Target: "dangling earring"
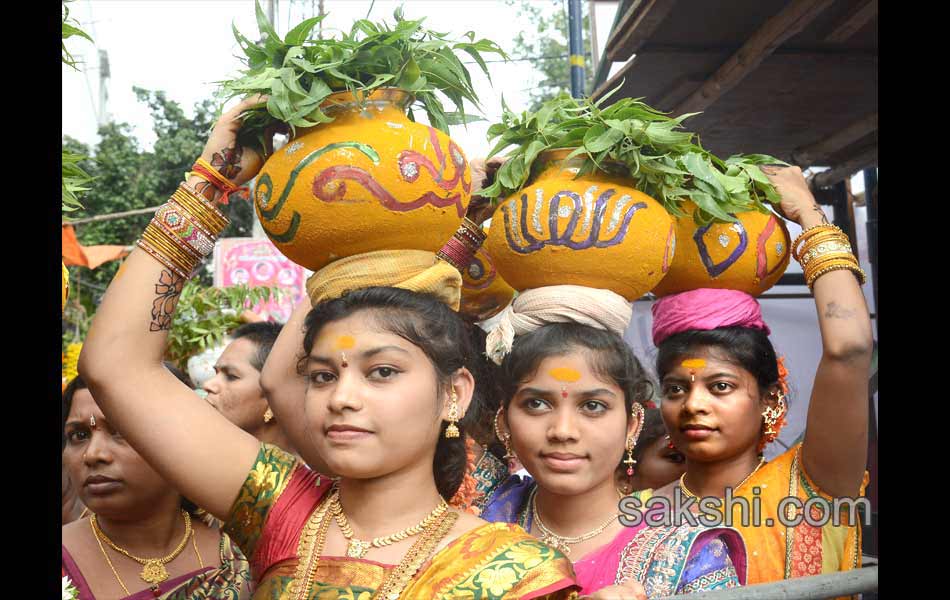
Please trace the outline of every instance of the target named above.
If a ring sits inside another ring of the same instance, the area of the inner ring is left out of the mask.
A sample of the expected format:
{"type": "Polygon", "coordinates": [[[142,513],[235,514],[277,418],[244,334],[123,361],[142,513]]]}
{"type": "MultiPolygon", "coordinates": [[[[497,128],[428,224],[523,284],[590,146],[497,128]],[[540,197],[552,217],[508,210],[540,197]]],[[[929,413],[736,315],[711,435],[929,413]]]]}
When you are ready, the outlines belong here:
{"type": "Polygon", "coordinates": [[[778,399],[776,405],[766,407],[762,414],[765,428],[764,435],[765,444],[772,443],[778,436],[782,421],[787,410],[787,404],[785,395],[778,392],[778,399]]]}
{"type": "Polygon", "coordinates": [[[499,425],[499,419],[503,412],[504,408],[500,407],[496,413],[494,420],[494,429],[496,436],[502,443],[505,449],[505,454],[503,458],[506,460],[509,470],[510,471],[514,471],[516,456],[512,450],[510,444],[510,434],[506,432],[502,432],[499,425]]]}
{"type": "Polygon", "coordinates": [[[274,415],[270,407],[268,405],[268,407],[263,415],[263,422],[265,423],[269,423],[274,417],[274,415]]]}
{"type": "Polygon", "coordinates": [[[631,411],[631,419],[637,419],[638,426],[632,435],[627,438],[626,443],[626,448],[627,456],[623,463],[627,465],[626,474],[629,480],[634,474],[634,466],[637,462],[632,455],[633,450],[638,440],[644,424],[644,410],[642,405],[635,402],[631,411]]]}
{"type": "Polygon", "coordinates": [[[449,414],[448,418],[449,424],[446,429],[444,435],[445,438],[458,438],[460,434],[456,424],[459,418],[458,409],[458,401],[456,392],[453,386],[451,391],[450,400],[449,414]]]}

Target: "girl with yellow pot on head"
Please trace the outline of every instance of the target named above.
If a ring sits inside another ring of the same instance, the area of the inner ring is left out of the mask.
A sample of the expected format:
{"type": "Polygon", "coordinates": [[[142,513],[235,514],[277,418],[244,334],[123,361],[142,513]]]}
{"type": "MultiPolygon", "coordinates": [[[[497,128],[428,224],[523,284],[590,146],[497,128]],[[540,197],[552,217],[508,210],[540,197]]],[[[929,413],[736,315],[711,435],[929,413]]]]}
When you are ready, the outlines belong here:
{"type": "MultiPolygon", "coordinates": [[[[352,287],[345,282],[361,261],[333,263],[309,284],[311,299],[322,301],[307,321],[302,368],[308,383],[297,413],[308,447],[296,446],[303,457],[318,456],[339,478],[333,480],[234,427],[211,407],[194,401],[192,392],[162,369],[161,358],[178,294],[197,261],[185,247],[211,249],[199,244],[180,244],[154,221],[103,299],[84,346],[79,368],[105,414],[154,468],[190,498],[220,519],[248,557],[257,586],[256,598],[314,598],[323,594],[389,598],[468,597],[503,598],[555,598],[571,596],[574,589],[570,564],[557,552],[509,524],[491,524],[445,506],[461,479],[461,470],[436,461],[461,443],[457,423],[471,399],[474,382],[467,365],[472,355],[457,314],[459,272],[430,253],[382,253],[382,267],[370,271],[390,273],[385,287],[362,290],[338,297],[352,287]]],[[[237,172],[198,194],[193,189],[197,176],[182,186],[167,209],[188,220],[210,240],[225,226],[211,201],[220,188],[245,182],[260,168],[261,157],[244,148],[237,172]]],[[[217,123],[203,154],[206,161],[218,148],[235,148],[239,114],[257,101],[253,98],[232,109],[217,123]]]]}

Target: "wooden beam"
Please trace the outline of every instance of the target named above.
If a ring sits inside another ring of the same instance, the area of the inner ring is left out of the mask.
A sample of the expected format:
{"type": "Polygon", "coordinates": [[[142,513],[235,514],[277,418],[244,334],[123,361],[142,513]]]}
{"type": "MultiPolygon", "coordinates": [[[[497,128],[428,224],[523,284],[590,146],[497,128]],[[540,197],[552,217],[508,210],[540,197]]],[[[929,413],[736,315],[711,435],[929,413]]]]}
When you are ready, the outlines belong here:
{"type": "Polygon", "coordinates": [[[711,105],[722,95],[729,91],[751,72],[780,45],[804,29],[824,10],[835,0],[793,0],[780,12],[766,21],[760,29],[754,33],[738,51],[734,54],[697,90],[673,110],[674,114],[701,111],[711,105]]]}
{"type": "Polygon", "coordinates": [[[665,92],[662,97],[651,104],[657,109],[666,111],[672,108],[692,91],[696,89],[697,85],[701,84],[703,80],[700,78],[686,76],[677,79],[665,92]]]}
{"type": "Polygon", "coordinates": [[[863,137],[877,129],[878,113],[874,112],[840,131],[827,137],[812,145],[792,151],[792,161],[800,167],[805,168],[815,164],[819,160],[828,157],[838,151],[858,141],[863,137]]]}
{"type": "Polygon", "coordinates": [[[878,0],[868,0],[854,9],[840,22],[836,25],[833,29],[823,40],[827,42],[838,43],[843,43],[858,31],[864,27],[878,12],[878,0]]]}
{"type": "MultiPolygon", "coordinates": [[[[614,88],[617,84],[623,80],[631,69],[636,58],[630,60],[624,65],[611,77],[591,93],[591,98],[595,100],[609,91],[614,88]]],[[[619,96],[614,96],[615,100],[625,97],[621,95],[619,96]]]]}
{"type": "Polygon", "coordinates": [[[828,187],[864,169],[877,164],[878,158],[878,146],[876,145],[864,150],[853,158],[829,170],[816,174],[809,178],[809,184],[812,190],[828,187]]]}
{"type": "Polygon", "coordinates": [[[606,46],[606,53],[609,60],[616,62],[628,59],[647,41],[670,12],[677,0],[634,0],[624,15],[622,19],[612,31],[606,46]]]}

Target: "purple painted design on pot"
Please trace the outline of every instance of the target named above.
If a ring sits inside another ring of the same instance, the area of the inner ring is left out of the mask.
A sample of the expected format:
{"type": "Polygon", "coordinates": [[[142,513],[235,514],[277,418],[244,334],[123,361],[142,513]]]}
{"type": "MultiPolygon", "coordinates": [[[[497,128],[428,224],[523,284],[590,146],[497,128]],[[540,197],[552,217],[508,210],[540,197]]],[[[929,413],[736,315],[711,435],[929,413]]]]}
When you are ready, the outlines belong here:
{"type": "Polygon", "coordinates": [[[513,222],[511,212],[518,213],[518,200],[513,198],[502,207],[504,218],[506,237],[510,248],[519,254],[528,254],[546,246],[563,246],[576,250],[581,250],[593,247],[604,248],[618,245],[624,241],[630,221],[637,210],[649,208],[645,202],[638,202],[626,207],[623,218],[612,237],[606,240],[598,239],[609,199],[616,194],[616,189],[608,189],[599,195],[593,207],[593,221],[588,236],[579,242],[572,239],[584,208],[583,199],[578,193],[568,190],[559,191],[548,200],[549,216],[549,240],[536,240],[530,233],[527,226],[528,196],[525,192],[520,196],[520,218],[518,223],[513,222]],[[563,232],[558,234],[559,208],[563,198],[569,198],[575,205],[563,232]],[[520,244],[516,237],[521,237],[527,245],[520,244]],[[520,227],[520,231],[516,231],[514,227],[520,227]]]}
{"type": "Polygon", "coordinates": [[[713,278],[717,277],[734,264],[745,251],[748,244],[748,235],[742,224],[737,222],[738,227],[733,227],[733,230],[737,232],[739,236],[739,243],[736,249],[725,259],[719,263],[714,263],[710,256],[705,242],[703,238],[705,234],[711,227],[713,222],[697,229],[693,236],[695,242],[702,262],[708,274],[713,278]]]}

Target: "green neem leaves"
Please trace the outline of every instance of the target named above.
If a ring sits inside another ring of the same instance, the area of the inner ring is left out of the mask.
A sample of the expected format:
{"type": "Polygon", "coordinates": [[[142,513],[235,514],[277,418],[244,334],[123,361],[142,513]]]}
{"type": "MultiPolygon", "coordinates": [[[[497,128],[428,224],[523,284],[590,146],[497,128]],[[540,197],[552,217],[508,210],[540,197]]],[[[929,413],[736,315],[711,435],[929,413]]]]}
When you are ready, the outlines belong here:
{"type": "Polygon", "coordinates": [[[423,27],[423,20],[406,20],[398,9],[392,24],[361,19],[354,22],[350,30],[335,39],[314,38],[314,32],[322,17],[307,19],[290,30],[282,41],[257,2],[255,8],[261,42],[254,43],[232,26],[235,38],[245,54],[246,69],[236,78],[220,82],[222,100],[259,93],[270,95],[267,105],[245,113],[240,139],[259,147],[265,130],[279,123],[289,125],[292,130],[333,120],[319,109],[320,103],[331,93],[341,91],[368,93],[380,87],[391,86],[413,93],[416,107],[425,110],[433,126],[447,133],[450,124],[465,123],[479,119],[466,114],[463,105],[466,100],[478,107],[478,101],[469,72],[459,58],[460,53],[472,58],[487,75],[488,69],[482,54],[493,53],[507,59],[506,54],[493,42],[485,39],[475,40],[474,33],[468,32],[461,41],[447,39],[447,34],[430,31],[423,27]],[[447,98],[454,106],[455,111],[446,111],[439,97],[447,98]]]}
{"type": "Polygon", "coordinates": [[[764,202],[777,203],[780,199],[774,187],[757,165],[764,164],[786,164],[770,156],[755,154],[733,156],[723,161],[700,146],[693,133],[682,130],[681,122],[697,113],[671,117],[645,104],[638,99],[624,98],[605,108],[602,101],[578,100],[564,93],[541,106],[537,112],[513,113],[504,102],[501,122],[493,124],[488,131],[489,139],[496,142],[488,157],[513,147],[499,170],[494,183],[479,194],[494,199],[507,197],[523,187],[532,174],[535,160],[542,151],[556,149],[572,149],[567,158],[582,158],[578,177],[592,172],[622,169],[634,179],[637,188],[661,202],[673,216],[683,216],[682,203],[685,199],[693,200],[699,208],[693,216],[700,225],[715,221],[735,221],[733,214],[750,210],[768,211],[764,202]]]}

